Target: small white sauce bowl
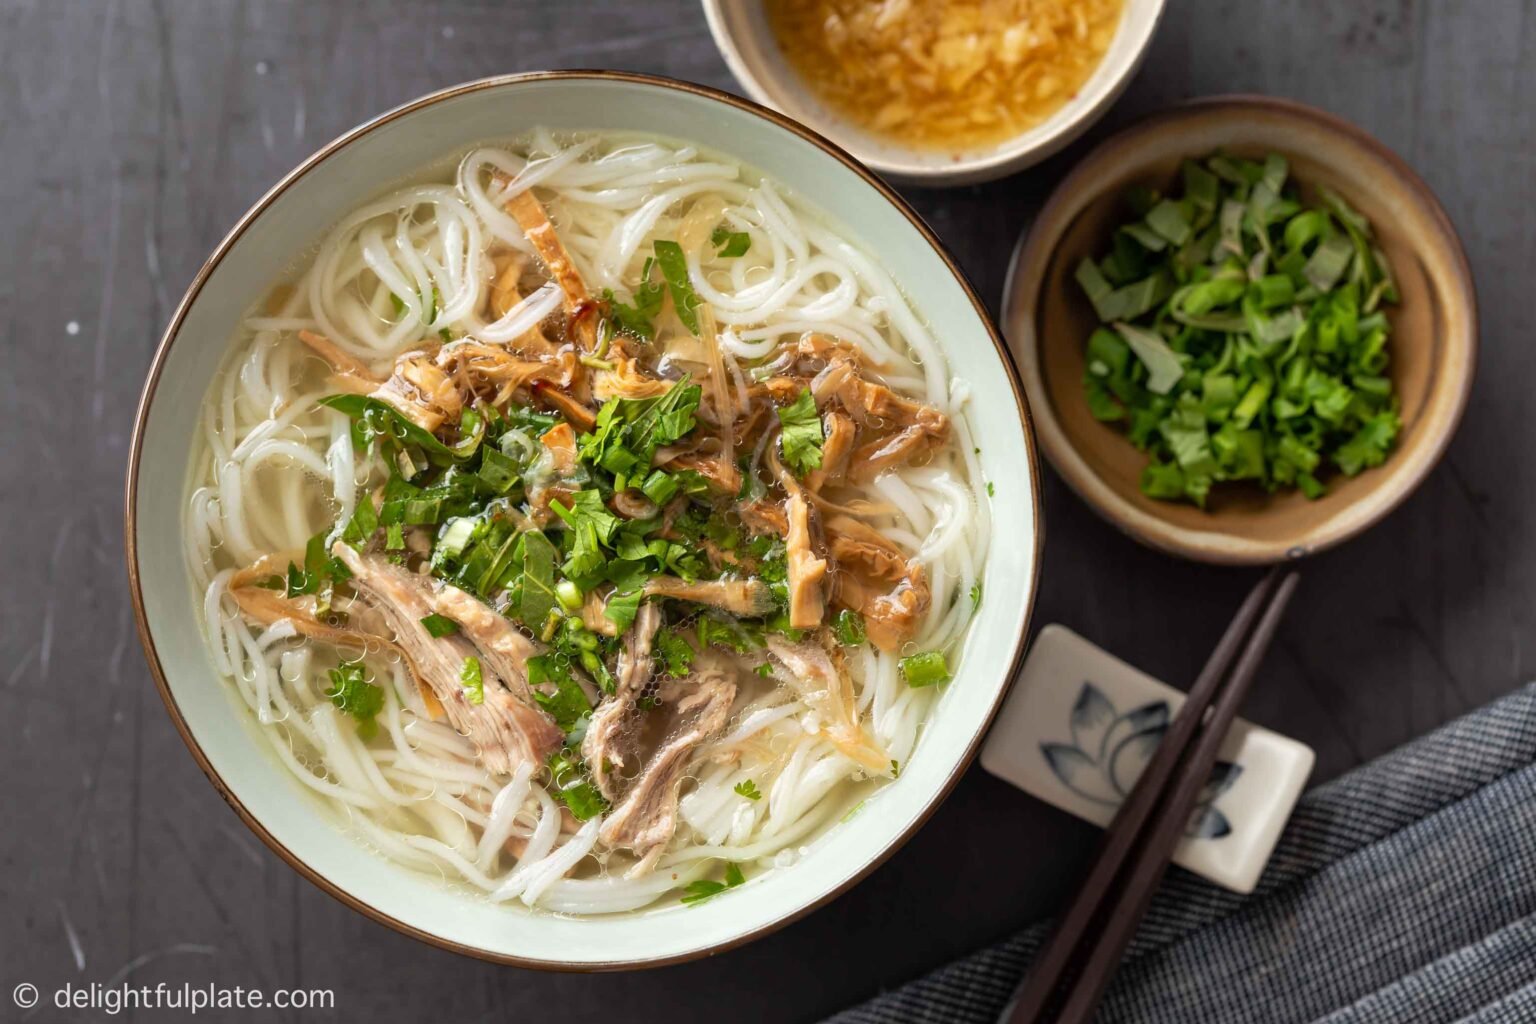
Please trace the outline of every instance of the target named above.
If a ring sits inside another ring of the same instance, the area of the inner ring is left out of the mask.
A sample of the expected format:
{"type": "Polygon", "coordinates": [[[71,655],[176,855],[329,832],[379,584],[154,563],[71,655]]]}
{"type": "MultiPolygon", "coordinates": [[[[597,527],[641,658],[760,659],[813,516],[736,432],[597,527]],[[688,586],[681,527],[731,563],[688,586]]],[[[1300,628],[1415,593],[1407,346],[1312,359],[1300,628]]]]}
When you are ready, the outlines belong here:
{"type": "Polygon", "coordinates": [[[908,147],[853,123],[817,98],[782,54],[769,25],[762,0],[702,0],[712,37],[737,81],[752,98],[791,117],[833,140],[870,168],[895,181],[916,185],[955,186],[992,180],[1036,164],[1066,146],[1101,117],[1124,90],[1141,65],[1163,13],[1166,0],[1126,0],[1119,27],[1101,63],[1077,94],[1045,121],[999,144],[959,151],[908,147]]]}

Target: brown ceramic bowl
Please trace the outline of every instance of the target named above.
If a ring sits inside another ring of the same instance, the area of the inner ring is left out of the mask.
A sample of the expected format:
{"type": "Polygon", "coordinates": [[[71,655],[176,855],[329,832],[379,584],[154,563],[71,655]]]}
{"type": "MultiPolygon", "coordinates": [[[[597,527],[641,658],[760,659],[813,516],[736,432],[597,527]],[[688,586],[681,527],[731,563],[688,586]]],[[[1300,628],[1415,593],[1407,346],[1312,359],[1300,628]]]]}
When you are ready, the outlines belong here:
{"type": "Polygon", "coordinates": [[[1097,512],[1138,541],[1172,554],[1213,563],[1253,565],[1314,553],[1342,542],[1388,514],[1423,480],[1449,443],[1466,405],[1474,372],[1477,337],[1475,294],[1465,254],[1448,217],[1425,183],[1396,155],[1360,129],[1325,112],[1292,102],[1252,95],[1202,99],[1153,115],[1097,146],[1058,186],[1014,255],[1004,299],[1004,327],[1019,368],[1045,455],[1069,485],[1097,512]],[[1328,494],[1314,501],[1292,491],[1271,496],[1256,486],[1228,483],[1213,488],[1207,509],[1149,498],[1138,489],[1145,458],[1116,427],[1093,419],[1083,397],[1084,345],[1098,321],[1072,275],[1082,257],[1102,254],[1108,234],[1126,216],[1118,198],[1131,183],[1171,186],[1182,160],[1220,149],[1251,158],[1278,151],[1290,160],[1292,176],[1304,187],[1324,183],[1368,217],[1398,279],[1402,302],[1386,309],[1392,324],[1390,373],[1401,402],[1403,430],[1386,463],[1352,478],[1330,477],[1328,494]]]}

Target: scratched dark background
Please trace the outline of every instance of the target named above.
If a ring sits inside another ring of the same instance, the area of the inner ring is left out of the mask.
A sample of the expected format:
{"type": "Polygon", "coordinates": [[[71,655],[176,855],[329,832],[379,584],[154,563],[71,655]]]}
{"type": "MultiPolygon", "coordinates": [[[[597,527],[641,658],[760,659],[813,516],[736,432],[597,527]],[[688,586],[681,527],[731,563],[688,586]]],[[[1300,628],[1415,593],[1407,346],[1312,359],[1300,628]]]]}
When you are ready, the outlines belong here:
{"type": "MultiPolygon", "coordinates": [[[[867,881],[808,919],[737,952],[687,966],[614,976],[556,976],[492,966],[429,948],[372,923],[311,888],[249,834],[195,769],[152,687],[131,622],[122,557],[120,493],[132,415],[157,336],[202,259],[246,207],[290,166],[354,123],[434,88],[495,73],[553,67],[635,68],[734,89],[693,0],[538,3],[506,0],[163,0],[0,0],[0,361],[0,521],[6,525],[0,624],[0,1019],[12,1019],[13,986],[162,981],[333,988],[338,1019],[394,1021],[530,1019],[808,1021],[877,992],[1050,912],[1091,843],[1090,830],[973,769],[923,832],[867,881]]],[[[1266,92],[1317,104],[1358,122],[1408,159],[1437,191],[1466,242],[1481,298],[1482,362],[1468,416],[1445,461],[1406,505],[1369,534],[1307,565],[1302,594],[1245,710],[1250,717],[1314,746],[1318,781],[1333,776],[1533,677],[1536,558],[1532,536],[1536,363],[1536,13],[1531,2],[1173,2],[1143,72],[1089,141],[1142,113],[1191,96],[1233,91],[1266,92]]],[[[1189,680],[1247,584],[1242,574],[1174,562],[1136,547],[1099,522],[1047,472],[1044,488],[1048,534],[1036,623],[1063,622],[1167,680],[1189,680]]],[[[1048,190],[1083,149],[1082,143],[1044,165],[986,187],[909,193],[996,309],[1010,247],[1048,190]]]]}

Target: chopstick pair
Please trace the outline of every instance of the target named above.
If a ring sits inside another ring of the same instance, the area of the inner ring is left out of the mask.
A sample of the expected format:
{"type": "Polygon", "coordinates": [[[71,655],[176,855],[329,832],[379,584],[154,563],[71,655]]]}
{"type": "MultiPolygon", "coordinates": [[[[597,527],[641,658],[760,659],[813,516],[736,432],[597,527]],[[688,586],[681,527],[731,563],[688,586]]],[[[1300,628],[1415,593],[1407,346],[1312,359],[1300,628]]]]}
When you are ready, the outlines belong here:
{"type": "Polygon", "coordinates": [[[1138,782],[1106,832],[1097,857],[1079,891],[998,1020],[1002,1024],[1081,1024],[1091,1019],[1121,957],[1144,916],[1215,763],[1219,749],[1297,584],[1298,573],[1275,567],[1253,588],[1211,655],[1138,782]]]}

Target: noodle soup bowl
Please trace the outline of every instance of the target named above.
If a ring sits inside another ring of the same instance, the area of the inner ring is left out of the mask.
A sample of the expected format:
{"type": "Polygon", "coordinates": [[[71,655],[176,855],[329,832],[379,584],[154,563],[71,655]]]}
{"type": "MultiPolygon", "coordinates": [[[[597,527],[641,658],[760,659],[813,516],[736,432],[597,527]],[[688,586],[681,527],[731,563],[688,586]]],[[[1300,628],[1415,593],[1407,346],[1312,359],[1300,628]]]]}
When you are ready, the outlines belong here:
{"type": "Polygon", "coordinates": [[[126,493],[126,545],[133,603],[153,676],[174,722],[205,774],[245,823],[284,860],[330,894],[381,923],[441,947],[496,961],[553,969],[596,970],[676,962],[723,950],[764,934],[834,898],[888,857],[921,825],[966,769],[1015,672],[1035,589],[1040,537],[1036,461],[1021,389],[1000,338],[970,286],[928,228],[899,198],[842,151],[787,118],[704,88],[630,74],[574,72],[501,77],[452,88],[398,108],[336,139],[284,178],[242,218],[197,275],[161,342],[146,383],[132,445],[126,493]],[[954,679],[946,685],[898,779],[875,792],[861,811],[797,842],[791,867],[749,870],[746,883],[700,905],[682,906],[674,895],[643,909],[577,919],[490,901],[478,892],[396,864],[365,848],[330,805],[308,790],[274,753],[269,737],[215,669],[199,624],[201,597],[190,584],[184,529],[201,403],[224,362],[236,325],[298,255],[312,249],[326,225],[442,158],[483,141],[513,137],[539,126],[559,131],[648,132],[675,139],[708,140],[708,148],[764,173],[811,207],[833,213],[826,221],[880,263],[936,335],[954,373],[972,392],[966,415],[982,443],[981,470],[995,485],[992,538],[982,580],[986,596],[964,641],[954,679]]]}

